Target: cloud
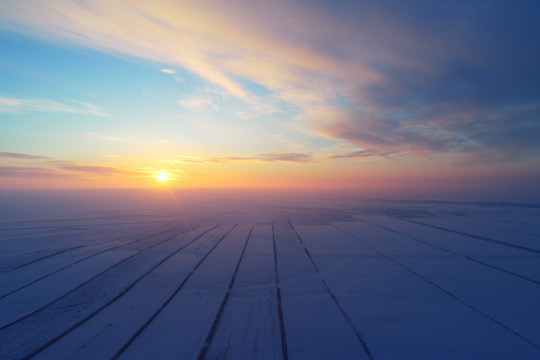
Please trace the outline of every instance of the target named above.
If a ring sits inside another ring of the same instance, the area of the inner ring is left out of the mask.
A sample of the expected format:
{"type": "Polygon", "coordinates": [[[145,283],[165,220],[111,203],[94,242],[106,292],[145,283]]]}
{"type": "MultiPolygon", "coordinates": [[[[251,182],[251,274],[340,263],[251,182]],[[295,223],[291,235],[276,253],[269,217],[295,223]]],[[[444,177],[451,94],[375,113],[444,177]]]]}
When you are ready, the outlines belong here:
{"type": "MultiPolygon", "coordinates": [[[[8,158],[13,159],[11,166],[0,166],[0,177],[27,179],[57,179],[88,180],[92,181],[97,180],[116,179],[136,181],[138,179],[153,179],[157,173],[162,172],[168,173],[171,180],[178,179],[185,174],[183,170],[179,169],[170,169],[164,168],[109,165],[97,163],[89,163],[56,159],[48,157],[18,153],[0,152],[0,158],[8,158]],[[40,160],[39,165],[33,166],[27,166],[21,165],[27,160],[40,160]]],[[[105,155],[102,157],[112,158],[121,157],[118,155],[105,155]]]]}
{"type": "Polygon", "coordinates": [[[405,153],[380,152],[374,150],[368,149],[359,150],[345,153],[334,154],[328,155],[328,159],[347,159],[356,158],[365,159],[382,158],[391,159],[405,157],[408,155],[405,153]]]}
{"type": "Polygon", "coordinates": [[[250,161],[271,163],[278,162],[286,162],[300,164],[317,163],[316,159],[314,159],[312,155],[303,153],[279,152],[270,152],[266,153],[262,153],[253,155],[241,156],[228,156],[208,157],[182,156],[177,156],[177,159],[172,162],[193,163],[227,163],[243,161],[250,161]]]}
{"type": "Polygon", "coordinates": [[[43,178],[73,178],[91,175],[101,177],[134,176],[141,176],[145,175],[144,173],[128,169],[117,167],[79,164],[73,163],[73,165],[67,165],[55,167],[36,167],[14,166],[0,166],[0,177],[30,178],[34,179],[43,178]]]}
{"type": "MultiPolygon", "coordinates": [[[[244,118],[279,112],[278,100],[297,107],[304,125],[322,135],[381,153],[417,155],[444,154],[510,161],[537,156],[540,148],[539,108],[534,105],[540,103],[540,49],[534,36],[540,32],[540,23],[536,18],[540,5],[533,1],[520,3],[497,0],[488,3],[453,0],[442,3],[389,1],[379,2],[340,2],[340,6],[319,3],[307,5],[300,1],[245,2],[241,0],[185,2],[162,1],[160,7],[154,2],[111,2],[103,0],[90,0],[86,2],[23,0],[0,3],[0,26],[10,30],[84,45],[102,50],[144,58],[190,71],[246,103],[249,109],[237,111],[237,115],[244,118]],[[249,83],[265,88],[271,101],[253,101],[249,83]]],[[[1,98],[0,111],[90,112],[88,107],[10,98],[1,98]]],[[[178,104],[195,111],[206,106],[218,107],[216,101],[203,97],[187,97],[178,104]]]]}
{"type": "Polygon", "coordinates": [[[181,106],[193,111],[199,111],[203,108],[207,106],[208,106],[215,109],[218,107],[215,106],[211,98],[199,96],[195,96],[193,97],[188,97],[184,99],[179,100],[178,103],[181,106]]]}
{"type": "Polygon", "coordinates": [[[129,170],[117,167],[108,166],[86,165],[82,165],[78,164],[76,165],[66,165],[60,166],[60,169],[69,171],[86,173],[101,176],[126,175],[135,175],[136,172],[129,170]]]}
{"type": "Polygon", "coordinates": [[[64,175],[52,169],[43,168],[37,167],[26,167],[4,166],[0,166],[0,177],[30,178],[35,178],[33,179],[42,178],[59,178],[64,175]]]}
{"type": "Polygon", "coordinates": [[[107,112],[97,105],[78,101],[74,101],[73,104],[66,104],[47,99],[24,99],[16,98],[0,97],[0,112],[22,113],[27,112],[65,113],[89,114],[99,116],[110,116],[107,112]]]}
{"type": "Polygon", "coordinates": [[[49,157],[37,155],[33,155],[20,153],[2,152],[0,152],[0,158],[9,158],[18,159],[39,160],[43,160],[50,159],[49,157]]]}
{"type": "Polygon", "coordinates": [[[176,70],[163,68],[164,69],[160,69],[160,71],[165,73],[168,74],[175,74],[177,73],[176,70]]]}
{"type": "Polygon", "coordinates": [[[178,104],[183,107],[195,112],[199,112],[206,108],[210,108],[217,112],[221,108],[231,108],[237,110],[236,114],[239,118],[246,119],[258,116],[269,115],[283,111],[278,106],[279,100],[271,96],[260,96],[248,94],[244,97],[240,98],[232,96],[227,92],[222,89],[214,87],[201,87],[195,91],[195,95],[189,95],[179,100],[178,104]]]}
{"type": "Polygon", "coordinates": [[[279,112],[283,112],[276,104],[276,102],[271,97],[249,96],[245,99],[245,103],[247,106],[247,108],[241,111],[237,112],[237,116],[241,118],[246,119],[251,118],[256,116],[269,115],[279,112]]]}
{"type": "Polygon", "coordinates": [[[12,159],[12,164],[17,166],[0,166],[0,177],[35,178],[74,178],[91,175],[101,177],[146,176],[145,172],[140,172],[132,168],[117,166],[113,166],[72,161],[60,160],[49,157],[18,153],[0,152],[0,158],[7,158],[12,159]],[[39,165],[30,167],[19,164],[27,160],[39,160],[39,165]]]}
{"type": "Polygon", "coordinates": [[[402,109],[400,114],[344,111],[329,107],[320,107],[306,113],[308,123],[320,133],[332,137],[343,139],[358,146],[372,149],[379,153],[406,153],[410,155],[423,156],[434,154],[452,154],[458,159],[462,157],[473,158],[479,162],[509,162],[533,159],[540,154],[540,112],[537,105],[510,107],[500,106],[488,107],[471,104],[455,103],[442,103],[402,109]]]}
{"type": "Polygon", "coordinates": [[[0,97],[0,109],[5,108],[14,107],[18,107],[22,102],[22,100],[20,99],[10,98],[0,97]]]}
{"type": "Polygon", "coordinates": [[[311,126],[320,133],[329,136],[342,139],[358,146],[374,149],[379,152],[406,152],[416,155],[450,151],[460,147],[465,140],[460,138],[456,133],[450,133],[441,127],[425,125],[421,123],[411,123],[402,119],[387,118],[369,113],[359,113],[346,112],[329,107],[320,107],[309,111],[306,115],[311,126]]]}
{"type": "Polygon", "coordinates": [[[298,46],[300,42],[311,39],[291,37],[292,32],[297,26],[288,20],[297,16],[300,21],[310,21],[309,15],[301,8],[293,8],[285,2],[276,2],[275,6],[270,7],[264,4],[250,4],[234,1],[225,3],[215,2],[176,3],[163,1],[163,7],[148,3],[135,3],[113,4],[99,0],[82,3],[61,0],[46,4],[39,1],[28,0],[1,6],[5,27],[17,28],[18,24],[24,23],[27,31],[40,36],[60,38],[90,46],[145,58],[185,68],[240,97],[246,96],[246,91],[236,77],[248,78],[272,89],[293,90],[300,84],[307,89],[313,84],[302,72],[317,76],[320,84],[326,76],[342,78],[377,78],[375,74],[361,64],[318,51],[310,46],[298,46]],[[258,15],[266,12],[271,21],[264,20],[258,15]]]}

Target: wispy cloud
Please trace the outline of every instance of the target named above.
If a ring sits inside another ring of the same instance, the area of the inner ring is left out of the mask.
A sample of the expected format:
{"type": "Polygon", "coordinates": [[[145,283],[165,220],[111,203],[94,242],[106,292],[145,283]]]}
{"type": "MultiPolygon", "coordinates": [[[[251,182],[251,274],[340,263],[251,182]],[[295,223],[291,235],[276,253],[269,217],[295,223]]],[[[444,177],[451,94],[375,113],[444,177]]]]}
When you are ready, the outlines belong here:
{"type": "Polygon", "coordinates": [[[266,97],[256,96],[250,95],[245,100],[245,108],[237,113],[237,116],[244,119],[252,118],[252,117],[264,115],[270,115],[279,112],[283,112],[277,105],[275,100],[271,97],[266,97]]]}
{"type": "MultiPolygon", "coordinates": [[[[0,165],[0,177],[27,179],[33,180],[40,179],[68,179],[80,181],[104,181],[118,179],[133,181],[144,179],[154,179],[158,173],[163,172],[168,173],[171,180],[179,179],[185,174],[183,170],[175,168],[128,166],[97,163],[81,162],[69,160],[62,160],[43,156],[18,153],[4,152],[0,152],[0,158],[7,158],[12,159],[9,166],[0,165]],[[26,165],[28,160],[38,160],[30,166],[26,165]]],[[[105,158],[116,158],[121,157],[118,155],[104,155],[105,158]]]]}
{"type": "Polygon", "coordinates": [[[51,159],[50,157],[35,155],[19,153],[5,152],[0,152],[0,158],[11,158],[15,159],[32,160],[44,160],[51,159]]]}
{"type": "Polygon", "coordinates": [[[261,162],[271,163],[278,162],[286,162],[299,164],[318,163],[312,155],[303,153],[281,152],[269,152],[267,153],[263,153],[251,155],[239,156],[228,156],[206,157],[188,156],[178,155],[173,162],[186,163],[227,163],[244,161],[261,162]]]}
{"type": "Polygon", "coordinates": [[[15,108],[19,106],[22,102],[22,100],[20,99],[12,98],[0,97],[0,109],[6,108],[7,109],[11,107],[15,108]]]}
{"type": "Polygon", "coordinates": [[[99,106],[81,101],[75,101],[71,104],[62,103],[48,99],[28,99],[4,97],[0,97],[0,112],[22,113],[27,112],[65,113],[89,114],[99,116],[110,116],[106,111],[99,106]]]}
{"type": "Polygon", "coordinates": [[[178,101],[179,105],[192,111],[197,112],[210,108],[215,111],[218,111],[222,108],[232,108],[236,110],[236,114],[239,118],[246,119],[265,115],[269,115],[284,111],[279,108],[280,100],[272,96],[259,96],[252,94],[246,94],[246,96],[240,98],[233,96],[226,91],[217,87],[200,87],[191,95],[187,95],[178,101]]]}
{"type": "Polygon", "coordinates": [[[328,155],[328,159],[376,159],[381,158],[392,159],[404,157],[408,155],[405,153],[381,152],[369,149],[361,149],[363,150],[351,151],[353,152],[340,153],[328,155]]]}
{"type": "Polygon", "coordinates": [[[176,70],[163,68],[161,69],[160,70],[160,71],[165,73],[168,74],[175,74],[177,73],[176,70]]]}
{"type": "MultiPolygon", "coordinates": [[[[0,3],[0,26],[17,31],[28,31],[39,36],[65,39],[83,45],[153,60],[171,67],[182,67],[251,105],[237,113],[241,118],[280,111],[272,102],[249,103],[253,96],[247,83],[254,83],[266,89],[272,99],[294,104],[301,113],[300,119],[318,134],[347,142],[380,153],[407,153],[412,155],[443,154],[496,154],[497,158],[518,159],[524,156],[536,156],[540,150],[540,109],[533,107],[522,110],[526,104],[540,102],[540,49],[534,36],[540,32],[540,24],[537,20],[538,4],[531,4],[531,11],[523,11],[523,6],[514,2],[498,2],[486,11],[485,4],[459,0],[414,6],[395,0],[371,3],[343,2],[337,7],[276,0],[271,3],[237,1],[163,2],[164,6],[156,6],[154,2],[131,2],[113,3],[103,0],[91,0],[83,2],[26,0],[0,3]]],[[[0,102],[1,111],[101,112],[84,105],[69,105],[47,101],[2,98],[0,102]]],[[[189,97],[180,100],[179,105],[196,111],[207,106],[218,106],[211,98],[189,97]]]]}
{"type": "Polygon", "coordinates": [[[0,158],[8,158],[12,160],[10,166],[0,166],[0,177],[37,178],[79,178],[91,176],[104,177],[146,176],[145,173],[137,171],[132,168],[122,166],[87,163],[74,161],[60,160],[45,156],[6,152],[0,152],[0,158]],[[38,162],[34,162],[32,167],[24,165],[30,160],[38,160],[38,162]]]}
{"type": "Polygon", "coordinates": [[[179,100],[178,103],[181,106],[193,111],[200,111],[203,107],[208,107],[216,109],[217,108],[215,104],[213,102],[211,98],[199,96],[196,96],[192,97],[188,97],[184,99],[179,100]]]}
{"type": "Polygon", "coordinates": [[[30,178],[34,179],[45,178],[59,178],[63,177],[63,174],[53,169],[42,168],[38,167],[30,167],[8,166],[0,166],[0,177],[23,178],[30,178]]]}
{"type": "Polygon", "coordinates": [[[111,166],[95,165],[81,165],[68,165],[60,166],[60,169],[75,172],[79,172],[91,174],[101,176],[126,175],[136,175],[136,172],[126,169],[118,167],[111,166]]]}

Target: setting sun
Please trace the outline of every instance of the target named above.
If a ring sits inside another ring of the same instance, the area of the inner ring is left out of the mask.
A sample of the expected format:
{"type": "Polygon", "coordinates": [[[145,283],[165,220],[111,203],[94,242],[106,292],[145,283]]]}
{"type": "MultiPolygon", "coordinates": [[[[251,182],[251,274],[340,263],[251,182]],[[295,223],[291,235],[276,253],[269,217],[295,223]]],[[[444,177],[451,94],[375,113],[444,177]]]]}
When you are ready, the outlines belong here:
{"type": "Polygon", "coordinates": [[[164,172],[159,172],[157,176],[155,177],[158,179],[162,181],[164,181],[168,179],[168,173],[164,172]]]}

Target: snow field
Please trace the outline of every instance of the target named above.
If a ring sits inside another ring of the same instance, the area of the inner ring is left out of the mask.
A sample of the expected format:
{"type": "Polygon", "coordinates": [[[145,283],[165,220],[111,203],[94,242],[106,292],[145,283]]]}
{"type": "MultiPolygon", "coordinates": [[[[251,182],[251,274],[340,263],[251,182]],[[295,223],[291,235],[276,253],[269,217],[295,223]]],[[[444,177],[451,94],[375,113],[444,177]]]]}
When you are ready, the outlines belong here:
{"type": "Polygon", "coordinates": [[[108,218],[0,222],[0,248],[6,252],[0,258],[0,359],[179,359],[416,359],[425,358],[448,359],[537,359],[540,355],[540,268],[538,210],[462,204],[394,205],[348,206],[349,201],[336,201],[331,208],[317,207],[248,208],[232,212],[215,205],[213,214],[201,215],[165,212],[145,220],[145,216],[129,215],[108,218]]]}

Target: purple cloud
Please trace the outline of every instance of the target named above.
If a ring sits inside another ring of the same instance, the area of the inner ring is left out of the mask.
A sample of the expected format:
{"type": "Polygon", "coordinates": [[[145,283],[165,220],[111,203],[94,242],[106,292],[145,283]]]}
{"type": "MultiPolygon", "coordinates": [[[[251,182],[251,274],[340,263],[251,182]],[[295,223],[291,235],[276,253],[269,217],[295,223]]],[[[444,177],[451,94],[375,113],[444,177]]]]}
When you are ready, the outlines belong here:
{"type": "Polygon", "coordinates": [[[0,157],[7,158],[23,159],[34,160],[40,160],[51,159],[48,157],[44,156],[34,155],[19,153],[4,152],[0,152],[0,157]]]}
{"type": "Polygon", "coordinates": [[[59,167],[60,169],[69,171],[87,173],[102,176],[108,176],[126,174],[136,174],[135,172],[122,169],[115,167],[106,166],[86,165],[64,165],[59,167]]]}
{"type": "Polygon", "coordinates": [[[30,178],[55,178],[64,177],[65,175],[54,170],[50,169],[34,167],[20,167],[0,166],[0,177],[30,178]]]}
{"type": "Polygon", "coordinates": [[[207,157],[191,157],[182,159],[182,162],[197,163],[203,163],[207,162],[212,163],[226,163],[242,161],[253,161],[273,163],[274,162],[287,162],[301,164],[313,163],[316,162],[312,155],[303,153],[273,152],[269,152],[267,153],[262,153],[253,155],[241,156],[229,156],[207,157]]]}

